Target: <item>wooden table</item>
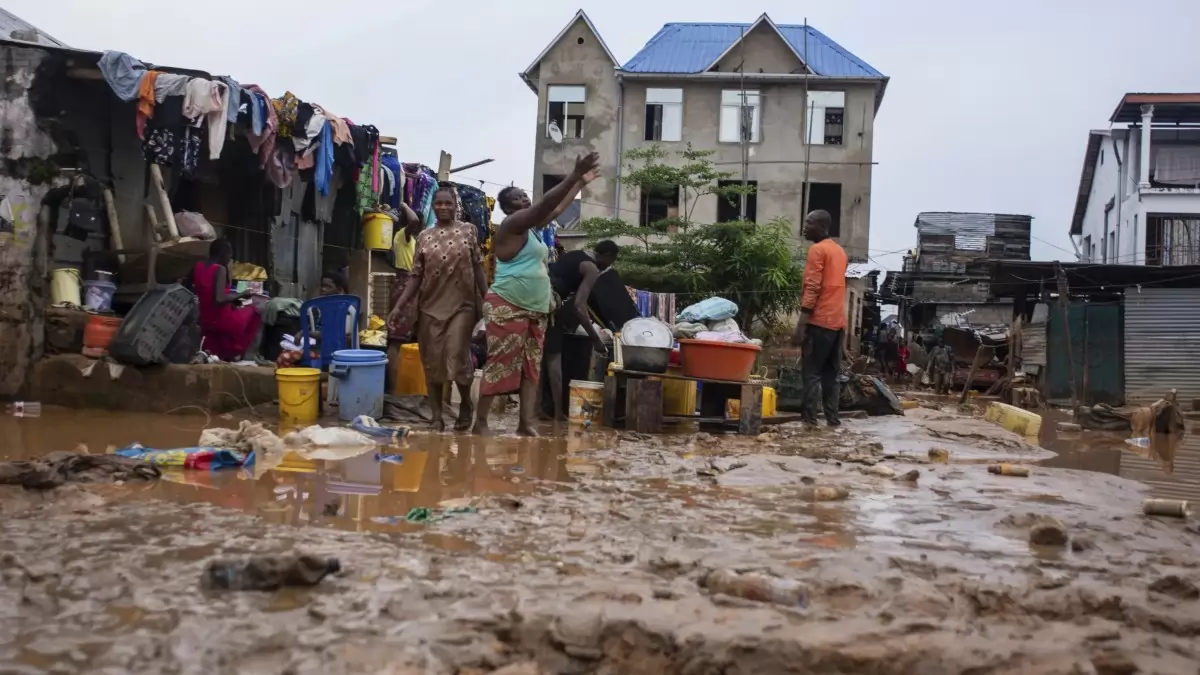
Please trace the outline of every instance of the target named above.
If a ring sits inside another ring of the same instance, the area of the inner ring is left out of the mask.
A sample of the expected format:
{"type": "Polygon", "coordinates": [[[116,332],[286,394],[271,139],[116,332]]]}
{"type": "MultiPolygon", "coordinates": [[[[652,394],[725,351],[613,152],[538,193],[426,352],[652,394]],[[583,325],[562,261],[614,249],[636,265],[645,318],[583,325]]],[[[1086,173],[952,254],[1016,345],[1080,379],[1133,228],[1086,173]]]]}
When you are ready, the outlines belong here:
{"type": "Polygon", "coordinates": [[[649,373],[625,370],[619,370],[606,377],[604,392],[603,424],[611,428],[617,428],[623,423],[625,428],[641,433],[661,433],[664,423],[691,422],[727,426],[736,426],[739,433],[745,435],[758,435],[763,424],[779,424],[798,420],[799,416],[786,415],[767,418],[762,417],[763,383],[756,383],[701,379],[666,373],[649,373]],[[699,399],[700,414],[686,416],[665,416],[663,410],[663,380],[678,380],[702,383],[699,399]],[[726,418],[725,409],[727,399],[740,399],[739,419],[726,418]]]}

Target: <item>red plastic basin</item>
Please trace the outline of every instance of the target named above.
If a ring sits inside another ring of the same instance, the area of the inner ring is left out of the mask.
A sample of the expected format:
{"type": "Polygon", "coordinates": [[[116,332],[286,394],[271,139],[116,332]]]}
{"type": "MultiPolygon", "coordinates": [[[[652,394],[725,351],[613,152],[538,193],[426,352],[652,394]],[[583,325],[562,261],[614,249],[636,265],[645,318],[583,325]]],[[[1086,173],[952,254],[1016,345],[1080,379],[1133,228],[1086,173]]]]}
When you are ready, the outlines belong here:
{"type": "Polygon", "coordinates": [[[679,339],[683,376],[706,380],[721,380],[737,382],[744,382],[749,379],[761,347],[753,344],[714,341],[679,339]]]}

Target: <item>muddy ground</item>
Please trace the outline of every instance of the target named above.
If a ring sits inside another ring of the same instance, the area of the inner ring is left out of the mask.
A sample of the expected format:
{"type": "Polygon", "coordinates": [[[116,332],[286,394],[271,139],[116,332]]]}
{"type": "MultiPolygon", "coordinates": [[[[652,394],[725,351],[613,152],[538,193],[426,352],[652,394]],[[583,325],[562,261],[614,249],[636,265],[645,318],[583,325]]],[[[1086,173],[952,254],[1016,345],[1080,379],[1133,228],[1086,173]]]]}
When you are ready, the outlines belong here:
{"type": "MultiPolygon", "coordinates": [[[[372,454],[299,471],[173,475],[152,485],[71,485],[45,494],[0,487],[0,673],[627,673],[703,675],[721,673],[1190,673],[1200,664],[1200,531],[1189,521],[1142,516],[1146,485],[1114,475],[1046,466],[1062,458],[950,406],[849,423],[840,431],[789,428],[755,439],[691,433],[654,437],[591,431],[535,440],[418,434],[402,450],[404,464],[381,467],[372,454]],[[345,570],[314,588],[267,592],[209,592],[199,587],[202,568],[213,557],[299,551],[339,557],[345,570]],[[757,572],[800,583],[804,599],[786,604],[763,603],[704,587],[713,570],[757,572]],[[479,508],[426,526],[402,522],[408,508],[441,505],[479,508]],[[1035,465],[1029,478],[990,475],[986,463],[1002,459],[1035,465]],[[844,500],[813,501],[821,487],[844,487],[844,500]],[[930,448],[948,451],[949,463],[929,463],[930,448]],[[1035,528],[1045,545],[1029,542],[1035,528]]],[[[93,452],[137,440],[153,448],[193,444],[205,418],[49,412],[43,419],[0,422],[1,452],[11,459],[87,443],[93,452]]]]}

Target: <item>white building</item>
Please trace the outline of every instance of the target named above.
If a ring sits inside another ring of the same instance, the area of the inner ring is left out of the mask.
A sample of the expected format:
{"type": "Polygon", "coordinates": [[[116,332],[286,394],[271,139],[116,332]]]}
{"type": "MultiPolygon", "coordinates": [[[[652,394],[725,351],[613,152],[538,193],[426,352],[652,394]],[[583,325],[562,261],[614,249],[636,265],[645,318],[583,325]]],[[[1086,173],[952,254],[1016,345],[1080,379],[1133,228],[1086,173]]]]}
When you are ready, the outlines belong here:
{"type": "Polygon", "coordinates": [[[1082,262],[1168,266],[1200,264],[1200,93],[1152,94],[1126,93],[1110,119],[1110,129],[1090,131],[1070,233],[1082,262]]]}

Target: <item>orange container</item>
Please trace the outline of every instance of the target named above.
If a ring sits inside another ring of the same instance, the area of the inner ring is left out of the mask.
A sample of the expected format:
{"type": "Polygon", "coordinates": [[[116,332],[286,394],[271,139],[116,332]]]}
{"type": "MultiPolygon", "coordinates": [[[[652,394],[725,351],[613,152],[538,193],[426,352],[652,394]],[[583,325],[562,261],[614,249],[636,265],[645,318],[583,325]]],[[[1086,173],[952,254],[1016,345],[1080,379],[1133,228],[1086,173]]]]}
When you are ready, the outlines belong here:
{"type": "Polygon", "coordinates": [[[749,378],[762,347],[753,344],[683,339],[679,339],[683,376],[704,380],[720,380],[736,382],[746,382],[749,378]]]}
{"type": "Polygon", "coordinates": [[[88,355],[103,356],[107,354],[107,350],[119,329],[122,323],[122,319],[118,317],[109,317],[97,315],[92,315],[85,327],[83,337],[84,354],[88,355]]]}

